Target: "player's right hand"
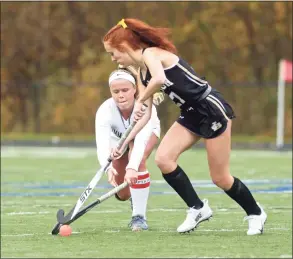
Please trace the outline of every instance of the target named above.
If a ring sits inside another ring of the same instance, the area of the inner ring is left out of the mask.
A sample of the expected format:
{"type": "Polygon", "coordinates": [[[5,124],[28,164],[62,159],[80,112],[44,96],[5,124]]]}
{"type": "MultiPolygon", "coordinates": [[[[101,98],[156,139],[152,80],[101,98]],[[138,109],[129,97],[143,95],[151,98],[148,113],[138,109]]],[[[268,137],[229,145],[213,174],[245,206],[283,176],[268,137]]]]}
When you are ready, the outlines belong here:
{"type": "Polygon", "coordinates": [[[108,181],[111,185],[115,187],[119,185],[117,183],[115,177],[116,176],[118,175],[118,173],[115,168],[112,167],[108,169],[107,172],[108,177],[108,181]]]}
{"type": "Polygon", "coordinates": [[[138,179],[138,173],[135,169],[129,168],[127,170],[126,168],[126,173],[124,179],[127,183],[131,186],[137,183],[138,179]]]}

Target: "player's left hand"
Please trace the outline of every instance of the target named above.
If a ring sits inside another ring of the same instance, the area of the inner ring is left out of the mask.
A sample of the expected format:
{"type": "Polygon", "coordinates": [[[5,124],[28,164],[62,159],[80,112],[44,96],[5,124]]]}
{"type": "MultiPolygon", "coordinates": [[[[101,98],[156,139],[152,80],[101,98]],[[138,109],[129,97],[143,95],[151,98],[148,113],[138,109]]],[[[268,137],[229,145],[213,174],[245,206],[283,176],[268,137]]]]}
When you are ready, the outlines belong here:
{"type": "Polygon", "coordinates": [[[138,178],[138,172],[135,170],[131,168],[127,168],[129,169],[126,169],[126,173],[124,179],[127,183],[131,186],[137,182],[138,178]]]}

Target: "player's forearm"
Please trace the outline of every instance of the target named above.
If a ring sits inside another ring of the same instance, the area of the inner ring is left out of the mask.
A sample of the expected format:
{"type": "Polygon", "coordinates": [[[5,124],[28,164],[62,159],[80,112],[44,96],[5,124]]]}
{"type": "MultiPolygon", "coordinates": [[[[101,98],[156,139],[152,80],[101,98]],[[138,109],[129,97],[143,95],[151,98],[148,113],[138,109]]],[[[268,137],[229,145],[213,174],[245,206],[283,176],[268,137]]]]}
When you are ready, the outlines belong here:
{"type": "Polygon", "coordinates": [[[159,91],[164,82],[164,79],[160,79],[152,78],[149,82],[148,86],[145,88],[143,92],[139,94],[138,101],[142,103],[143,103],[155,94],[155,93],[159,91]]]}
{"type": "Polygon", "coordinates": [[[140,165],[143,158],[146,146],[149,140],[153,130],[153,124],[151,120],[150,119],[143,129],[135,136],[134,143],[129,162],[126,168],[126,169],[131,168],[137,171],[140,165]]]}
{"type": "Polygon", "coordinates": [[[126,169],[130,168],[135,170],[138,171],[138,169],[143,157],[146,145],[144,143],[138,144],[139,143],[134,143],[134,146],[131,153],[131,156],[128,163],[126,167],[126,169]]]}
{"type": "Polygon", "coordinates": [[[146,114],[144,114],[142,118],[138,121],[128,136],[125,141],[125,144],[127,144],[132,140],[134,139],[137,134],[141,131],[148,122],[150,120],[151,116],[151,107],[149,108],[147,108],[146,114]]]}

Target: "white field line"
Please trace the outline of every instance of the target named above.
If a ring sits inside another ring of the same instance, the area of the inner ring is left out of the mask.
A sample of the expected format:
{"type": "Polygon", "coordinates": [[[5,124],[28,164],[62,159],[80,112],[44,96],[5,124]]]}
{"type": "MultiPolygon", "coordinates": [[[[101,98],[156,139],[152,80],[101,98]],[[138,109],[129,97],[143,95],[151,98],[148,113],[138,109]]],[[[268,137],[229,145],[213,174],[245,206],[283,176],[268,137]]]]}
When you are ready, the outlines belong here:
{"type": "MultiPolygon", "coordinates": [[[[233,232],[246,231],[246,228],[241,228],[237,229],[197,229],[193,232],[233,232]]],[[[29,233],[25,233],[21,234],[1,234],[2,237],[21,237],[39,235],[43,233],[33,233],[27,234],[29,233]]],[[[291,229],[289,228],[265,228],[265,231],[271,231],[269,230],[276,231],[283,231],[281,232],[291,231],[291,229]]],[[[103,232],[108,233],[115,233],[113,234],[120,232],[120,230],[119,229],[113,230],[115,229],[111,229],[109,230],[103,230],[103,232]]],[[[159,230],[156,232],[169,233],[177,233],[177,232],[174,228],[174,230],[169,229],[171,230],[159,230]]],[[[83,234],[87,234],[90,232],[74,231],[71,233],[74,235],[83,234]]],[[[46,234],[51,235],[52,235],[50,231],[46,234]]],[[[95,232],[95,230],[92,230],[91,233],[95,232]]]]}
{"type": "MultiPolygon", "coordinates": [[[[53,214],[56,212],[44,211],[35,212],[27,211],[19,211],[17,212],[1,213],[3,216],[3,214],[9,216],[24,215],[28,215],[53,214]]],[[[117,210],[93,210],[89,213],[94,214],[114,214],[123,213],[127,213],[130,211],[126,210],[119,209],[117,210]]],[[[244,214],[244,212],[240,209],[236,211],[233,211],[236,209],[226,209],[220,208],[222,209],[213,209],[214,213],[218,213],[223,214],[221,213],[238,214],[244,214]]],[[[187,210],[185,209],[172,209],[166,208],[168,209],[161,208],[157,208],[159,209],[148,209],[148,212],[184,212],[187,210]]],[[[276,209],[270,210],[268,209],[269,212],[278,213],[292,213],[292,208],[288,208],[288,210],[276,209]]]]}
{"type": "Polygon", "coordinates": [[[36,148],[38,149],[32,148],[34,149],[28,148],[24,150],[23,150],[19,148],[13,149],[15,148],[5,148],[1,147],[1,158],[7,158],[28,157],[36,157],[47,158],[45,157],[52,158],[67,158],[71,159],[78,158],[84,158],[90,156],[95,154],[91,150],[81,149],[64,148],[36,148]]]}
{"type": "MultiPolygon", "coordinates": [[[[46,202],[44,203],[46,204],[34,204],[36,205],[24,204],[23,202],[11,201],[3,201],[2,199],[1,208],[13,208],[26,207],[28,206],[32,208],[48,208],[57,207],[55,208],[64,207],[71,207],[75,204],[71,203],[60,203],[56,204],[56,201],[46,200],[47,201],[41,200],[35,200],[35,202],[40,203],[46,202]],[[52,203],[50,205],[50,202],[54,202],[52,203]]],[[[270,210],[287,210],[291,209],[292,211],[292,206],[266,206],[265,209],[270,210]]],[[[220,211],[225,211],[234,210],[239,208],[238,206],[228,207],[229,208],[217,207],[215,205],[214,209],[220,211]]],[[[169,208],[158,208],[156,209],[150,209],[153,210],[160,210],[165,211],[169,210],[171,211],[175,209],[169,208]]]]}
{"type": "MultiPolygon", "coordinates": [[[[281,195],[285,195],[292,194],[292,190],[282,190],[284,191],[276,190],[258,190],[257,193],[262,194],[273,195],[271,194],[281,195]]],[[[151,191],[150,194],[153,195],[175,195],[178,194],[174,191],[151,191]]],[[[48,195],[43,197],[53,197],[64,198],[73,197],[73,195],[72,194],[68,195],[65,193],[60,193],[57,197],[55,194],[51,196],[48,195]]],[[[220,195],[224,193],[224,191],[220,189],[218,190],[207,190],[206,192],[213,195],[218,194],[220,195]]],[[[22,195],[14,196],[0,196],[4,198],[3,199],[7,198],[22,197],[32,197],[34,196],[30,193],[27,195],[23,195],[26,193],[22,193],[22,195]]],[[[101,195],[100,193],[99,197],[101,195]]]]}
{"type": "Polygon", "coordinates": [[[28,234],[24,233],[26,234],[1,234],[1,236],[6,237],[4,236],[11,237],[20,237],[29,236],[33,236],[36,234],[28,234]]]}
{"type": "Polygon", "coordinates": [[[273,151],[268,150],[268,151],[247,150],[247,151],[236,150],[232,150],[231,155],[231,157],[236,157],[234,158],[240,157],[238,158],[247,157],[251,157],[256,158],[254,157],[260,158],[279,157],[288,157],[292,158],[292,151],[287,151],[283,152],[273,151]]]}
{"type": "Polygon", "coordinates": [[[50,212],[48,211],[41,211],[39,212],[14,212],[6,213],[6,215],[14,216],[15,215],[27,215],[42,214],[50,214],[50,212]]]}
{"type": "MultiPolygon", "coordinates": [[[[284,183],[288,184],[292,183],[292,179],[288,179],[290,178],[286,179],[243,179],[242,181],[246,184],[273,184],[276,182],[284,183]]],[[[216,185],[211,182],[213,181],[209,180],[191,180],[191,183],[196,185],[198,184],[199,186],[197,187],[216,187],[216,185]]],[[[151,184],[167,184],[165,180],[153,180],[152,179],[151,184]]],[[[219,190],[221,189],[219,188],[218,188],[219,190]]]]}
{"type": "MultiPolygon", "coordinates": [[[[24,208],[28,206],[32,208],[44,208],[47,207],[45,208],[57,207],[55,208],[62,207],[73,207],[74,204],[51,204],[53,205],[43,204],[34,205],[30,206],[28,203],[28,205],[24,204],[14,204],[16,203],[12,204],[1,204],[1,208],[18,208],[22,207],[24,208]]],[[[1,202],[3,203],[3,201],[1,202]]]]}
{"type": "MultiPolygon", "coordinates": [[[[240,228],[238,229],[197,229],[193,232],[238,232],[243,230],[244,231],[248,230],[245,228],[240,228]]],[[[292,229],[288,228],[265,228],[264,231],[271,230],[285,231],[289,231],[292,229]]],[[[176,233],[178,231],[174,230],[164,230],[160,232],[176,233]]]]}
{"type": "MultiPolygon", "coordinates": [[[[79,148],[69,147],[71,148],[63,147],[1,147],[1,158],[10,157],[46,157],[53,158],[51,157],[58,158],[83,158],[89,156],[96,156],[96,148],[79,148]]],[[[267,151],[259,150],[233,150],[231,153],[231,157],[265,157],[263,158],[272,157],[292,157],[292,151],[281,152],[268,150],[267,151]]],[[[193,150],[194,155],[198,152],[204,152],[201,150],[193,150]]]]}
{"type": "MultiPolygon", "coordinates": [[[[292,183],[292,179],[288,178],[287,179],[283,178],[279,179],[242,179],[243,182],[247,184],[273,184],[277,183],[284,184],[288,184],[292,183]]],[[[207,179],[208,180],[191,180],[192,185],[193,184],[198,185],[198,187],[216,187],[216,186],[212,181],[207,179]]],[[[80,182],[76,183],[72,182],[74,183],[70,183],[64,184],[70,186],[70,185],[75,186],[71,188],[78,188],[76,187],[82,188],[86,187],[86,183],[85,183],[80,182]]],[[[31,187],[37,186],[40,185],[49,185],[49,184],[42,182],[35,182],[31,183],[24,183],[27,185],[31,185],[31,187]]],[[[168,186],[165,180],[151,180],[151,184],[163,184],[167,186],[168,186]]],[[[106,186],[110,186],[109,184],[105,182],[106,183],[102,184],[103,186],[108,185],[106,186]]],[[[52,186],[56,185],[56,183],[53,183],[52,186]]],[[[7,184],[14,184],[13,182],[9,183],[7,184]]],[[[98,190],[99,186],[97,186],[98,190]]]]}

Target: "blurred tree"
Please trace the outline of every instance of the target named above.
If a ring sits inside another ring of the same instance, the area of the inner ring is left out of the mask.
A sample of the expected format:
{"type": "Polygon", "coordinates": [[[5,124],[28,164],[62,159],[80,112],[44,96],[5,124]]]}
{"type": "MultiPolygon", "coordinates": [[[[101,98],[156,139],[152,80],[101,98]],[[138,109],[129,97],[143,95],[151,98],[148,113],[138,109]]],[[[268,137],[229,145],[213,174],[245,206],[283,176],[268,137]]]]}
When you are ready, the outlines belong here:
{"type": "MultiPolygon", "coordinates": [[[[140,19],[155,26],[172,28],[172,38],[181,56],[189,62],[200,76],[205,76],[214,87],[219,88],[241,116],[235,127],[237,131],[259,131],[268,126],[273,127],[271,120],[263,118],[260,110],[254,117],[250,115],[258,109],[272,110],[275,105],[275,91],[262,90],[261,87],[277,79],[278,62],[282,58],[292,59],[292,3],[288,2],[130,2],[1,2],[1,109],[1,114],[4,122],[0,130],[8,132],[14,130],[44,132],[59,130],[66,132],[73,130],[90,132],[92,119],[83,114],[88,108],[83,109],[80,107],[92,105],[91,110],[96,109],[109,95],[109,89],[105,86],[110,72],[116,68],[103,48],[102,36],[123,17],[131,17],[140,19]],[[252,100],[248,107],[243,97],[250,94],[259,96],[258,100],[252,100]],[[248,83],[258,84],[259,88],[254,90],[247,88],[248,83]],[[76,109],[71,103],[79,104],[74,116],[68,115],[76,109]],[[246,88],[232,87],[245,81],[246,88]],[[250,120],[250,125],[245,126],[246,120],[250,120]],[[259,124],[259,119],[266,120],[259,124]],[[83,121],[82,116],[89,121],[83,121]],[[68,126],[72,123],[77,126],[68,126]]],[[[159,113],[168,115],[162,119],[163,128],[167,128],[174,119],[178,111],[170,102],[165,102],[161,107],[159,113]]]]}

